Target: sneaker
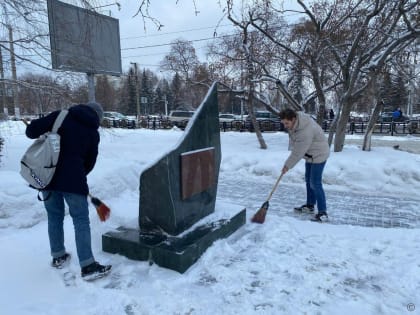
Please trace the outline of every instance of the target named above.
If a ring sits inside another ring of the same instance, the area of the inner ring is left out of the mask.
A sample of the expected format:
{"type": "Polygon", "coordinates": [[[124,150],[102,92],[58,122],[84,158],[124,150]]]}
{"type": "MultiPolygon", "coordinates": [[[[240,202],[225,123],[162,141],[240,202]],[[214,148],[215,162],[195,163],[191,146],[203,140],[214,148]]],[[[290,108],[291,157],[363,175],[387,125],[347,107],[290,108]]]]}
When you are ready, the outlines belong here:
{"type": "Polygon", "coordinates": [[[327,213],[319,213],[315,215],[311,220],[311,221],[320,222],[324,222],[328,221],[328,217],[327,213]]]}
{"type": "Polygon", "coordinates": [[[65,253],[65,254],[59,257],[53,258],[51,265],[53,267],[58,269],[63,268],[67,261],[68,262],[70,260],[71,256],[69,253],[65,253]]]}
{"type": "Polygon", "coordinates": [[[295,207],[294,210],[298,212],[308,212],[312,213],[314,210],[314,205],[310,205],[304,204],[306,205],[303,205],[299,207],[295,207]]]}
{"type": "Polygon", "coordinates": [[[112,266],[110,265],[102,265],[97,262],[95,262],[87,266],[81,268],[81,275],[84,280],[88,281],[92,281],[103,277],[107,275],[110,271],[112,266]]]}

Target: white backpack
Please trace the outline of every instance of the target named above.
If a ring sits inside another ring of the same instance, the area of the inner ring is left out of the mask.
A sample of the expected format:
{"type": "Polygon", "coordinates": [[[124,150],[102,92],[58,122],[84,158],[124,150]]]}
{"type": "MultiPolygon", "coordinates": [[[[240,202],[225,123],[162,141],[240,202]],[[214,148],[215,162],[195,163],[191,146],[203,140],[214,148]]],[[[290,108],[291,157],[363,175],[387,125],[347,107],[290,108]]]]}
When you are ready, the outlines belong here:
{"type": "Polygon", "coordinates": [[[20,174],[28,183],[32,187],[39,190],[44,189],[50,182],[54,175],[60,152],[60,136],[57,132],[68,112],[68,110],[62,110],[57,117],[54,123],[52,130],[43,134],[37,139],[34,142],[26,151],[21,160],[21,167],[20,174]]]}

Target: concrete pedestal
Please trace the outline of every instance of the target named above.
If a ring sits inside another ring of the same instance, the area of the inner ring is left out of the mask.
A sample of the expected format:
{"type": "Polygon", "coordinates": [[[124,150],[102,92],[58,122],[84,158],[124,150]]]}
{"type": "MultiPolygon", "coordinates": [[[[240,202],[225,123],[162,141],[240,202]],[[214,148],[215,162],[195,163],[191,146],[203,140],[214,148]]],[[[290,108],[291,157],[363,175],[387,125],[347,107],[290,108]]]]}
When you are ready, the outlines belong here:
{"type": "Polygon", "coordinates": [[[212,243],[217,240],[222,238],[226,238],[246,223],[245,209],[239,206],[222,204],[216,204],[216,211],[198,222],[189,229],[176,236],[155,232],[151,232],[143,233],[137,229],[120,227],[117,230],[108,232],[102,236],[102,243],[103,251],[107,252],[120,254],[134,260],[153,262],[160,266],[183,273],[193,264],[194,264],[212,243]]]}

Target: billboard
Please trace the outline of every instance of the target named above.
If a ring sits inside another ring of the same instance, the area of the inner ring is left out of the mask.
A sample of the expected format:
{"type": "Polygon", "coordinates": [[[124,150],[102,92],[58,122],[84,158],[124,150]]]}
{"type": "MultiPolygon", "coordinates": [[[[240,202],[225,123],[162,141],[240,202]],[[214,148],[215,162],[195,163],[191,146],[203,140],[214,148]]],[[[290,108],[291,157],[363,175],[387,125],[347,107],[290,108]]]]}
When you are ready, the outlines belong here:
{"type": "Polygon", "coordinates": [[[65,3],[55,0],[47,0],[50,37],[52,64],[52,68],[56,69],[87,73],[92,74],[98,73],[102,74],[119,75],[122,73],[119,25],[118,19],[99,14],[95,12],[65,3]]]}

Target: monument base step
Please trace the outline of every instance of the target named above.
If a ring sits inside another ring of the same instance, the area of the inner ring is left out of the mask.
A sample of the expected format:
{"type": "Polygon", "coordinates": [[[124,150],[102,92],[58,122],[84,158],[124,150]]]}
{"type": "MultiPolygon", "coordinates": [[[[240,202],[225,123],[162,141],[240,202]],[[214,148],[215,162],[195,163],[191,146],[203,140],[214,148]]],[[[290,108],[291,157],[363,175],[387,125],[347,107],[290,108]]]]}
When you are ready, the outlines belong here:
{"type": "Polygon", "coordinates": [[[208,215],[209,218],[201,220],[191,228],[179,235],[173,236],[148,232],[142,232],[138,229],[119,227],[117,230],[108,232],[102,235],[102,249],[106,252],[120,254],[130,259],[155,263],[160,266],[183,273],[200,258],[200,257],[213,242],[219,239],[226,238],[246,223],[246,210],[243,209],[232,216],[226,218],[226,210],[224,213],[224,217],[209,221],[213,215],[208,215]],[[206,223],[199,223],[204,220],[206,223]]]}

